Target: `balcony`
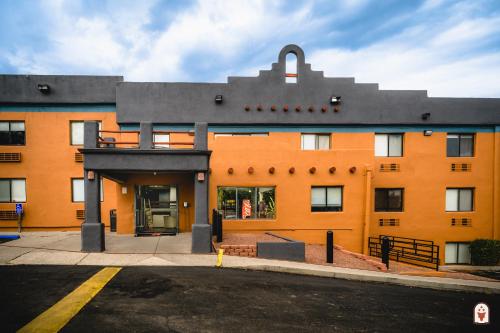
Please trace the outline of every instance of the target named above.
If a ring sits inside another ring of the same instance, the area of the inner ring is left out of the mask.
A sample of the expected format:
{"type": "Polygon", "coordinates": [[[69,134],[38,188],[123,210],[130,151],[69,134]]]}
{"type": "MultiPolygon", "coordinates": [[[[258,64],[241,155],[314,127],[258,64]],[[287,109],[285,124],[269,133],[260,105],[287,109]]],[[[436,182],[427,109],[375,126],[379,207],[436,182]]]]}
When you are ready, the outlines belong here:
{"type": "Polygon", "coordinates": [[[114,174],[125,172],[151,171],[156,172],[201,171],[208,171],[210,152],[207,147],[207,123],[196,123],[193,131],[159,131],[153,130],[152,124],[148,122],[141,123],[139,131],[123,131],[99,130],[96,122],[85,122],[84,148],[78,150],[84,154],[84,169],[98,172],[104,175],[108,174],[112,179],[114,174]]]}

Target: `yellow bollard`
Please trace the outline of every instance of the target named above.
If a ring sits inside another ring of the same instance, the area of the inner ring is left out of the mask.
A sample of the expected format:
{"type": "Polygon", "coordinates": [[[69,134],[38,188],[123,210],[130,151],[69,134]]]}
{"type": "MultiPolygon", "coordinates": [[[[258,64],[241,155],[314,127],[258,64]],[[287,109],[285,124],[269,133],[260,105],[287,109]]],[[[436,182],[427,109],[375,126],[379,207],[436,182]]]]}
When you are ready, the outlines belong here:
{"type": "Polygon", "coordinates": [[[216,267],[218,268],[222,268],[222,262],[223,254],[224,250],[223,249],[219,249],[217,259],[216,267]]]}

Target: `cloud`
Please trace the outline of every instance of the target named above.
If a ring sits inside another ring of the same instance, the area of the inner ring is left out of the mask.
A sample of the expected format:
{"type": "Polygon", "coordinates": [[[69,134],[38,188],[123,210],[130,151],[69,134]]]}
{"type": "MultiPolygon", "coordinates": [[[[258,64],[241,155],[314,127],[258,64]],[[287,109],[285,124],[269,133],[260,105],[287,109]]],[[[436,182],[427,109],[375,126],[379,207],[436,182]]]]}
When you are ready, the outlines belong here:
{"type": "Polygon", "coordinates": [[[332,48],[316,50],[307,60],[312,64],[314,69],[324,70],[326,76],[342,76],[355,77],[357,82],[371,82],[380,83],[380,89],[409,89],[428,90],[429,96],[472,97],[500,97],[500,88],[498,77],[500,70],[500,51],[493,49],[487,52],[487,48],[481,49],[486,43],[494,41],[500,31],[500,17],[495,17],[460,20],[456,17],[463,17],[463,11],[455,8],[447,19],[432,27],[425,24],[418,24],[408,27],[403,31],[371,45],[354,50],[342,48],[332,48]]]}
{"type": "Polygon", "coordinates": [[[227,76],[246,75],[255,76],[260,69],[269,69],[271,63],[276,61],[279,49],[290,42],[305,47],[307,61],[317,70],[323,70],[327,76],[354,76],[358,82],[378,82],[383,89],[427,89],[431,96],[500,96],[500,86],[497,78],[500,73],[500,13],[489,9],[487,0],[474,2],[445,0],[428,0],[410,8],[402,6],[381,18],[374,17],[374,11],[384,11],[380,4],[372,0],[341,0],[333,4],[327,0],[292,2],[281,0],[196,0],[180,6],[158,0],[142,1],[102,1],[91,3],[81,0],[47,0],[39,7],[47,29],[37,33],[47,39],[43,47],[28,40],[13,44],[0,45],[5,68],[14,68],[19,73],[124,75],[128,81],[210,81],[225,82],[227,76]],[[348,41],[357,38],[356,44],[348,41]]]}

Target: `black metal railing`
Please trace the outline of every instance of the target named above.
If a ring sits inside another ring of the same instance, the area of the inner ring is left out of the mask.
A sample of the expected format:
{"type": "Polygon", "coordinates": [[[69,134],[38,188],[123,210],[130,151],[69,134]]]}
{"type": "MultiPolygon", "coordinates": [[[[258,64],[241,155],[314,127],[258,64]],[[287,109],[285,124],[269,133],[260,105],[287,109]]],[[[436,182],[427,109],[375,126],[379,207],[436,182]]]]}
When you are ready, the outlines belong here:
{"type": "Polygon", "coordinates": [[[400,237],[384,235],[380,235],[379,237],[369,237],[368,243],[370,256],[381,257],[382,255],[382,240],[385,236],[389,239],[390,245],[390,249],[389,256],[391,260],[407,263],[424,267],[431,267],[439,271],[439,246],[435,245],[433,241],[400,237]]]}

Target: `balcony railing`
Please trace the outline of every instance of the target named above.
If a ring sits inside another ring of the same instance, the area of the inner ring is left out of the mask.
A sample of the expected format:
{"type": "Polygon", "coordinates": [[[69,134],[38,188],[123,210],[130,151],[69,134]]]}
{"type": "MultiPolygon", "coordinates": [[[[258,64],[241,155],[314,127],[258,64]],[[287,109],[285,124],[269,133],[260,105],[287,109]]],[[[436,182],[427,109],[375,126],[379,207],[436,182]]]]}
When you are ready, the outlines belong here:
{"type": "Polygon", "coordinates": [[[177,141],[178,139],[180,140],[187,135],[189,137],[194,137],[194,132],[190,131],[175,131],[177,132],[169,131],[162,131],[156,130],[152,132],[153,134],[153,148],[158,149],[193,149],[194,145],[194,140],[186,141],[177,141]],[[170,140],[175,138],[175,141],[170,140]]]}
{"type": "Polygon", "coordinates": [[[140,131],[122,130],[124,131],[110,130],[99,130],[99,135],[97,139],[97,146],[101,148],[139,148],[140,136],[140,131]]]}
{"type": "Polygon", "coordinates": [[[141,122],[140,126],[140,130],[99,130],[96,124],[88,124],[85,131],[85,148],[108,148],[119,149],[121,148],[147,150],[153,149],[176,150],[207,150],[207,123],[195,123],[194,130],[188,131],[177,131],[153,130],[152,124],[148,122],[141,122]]]}

